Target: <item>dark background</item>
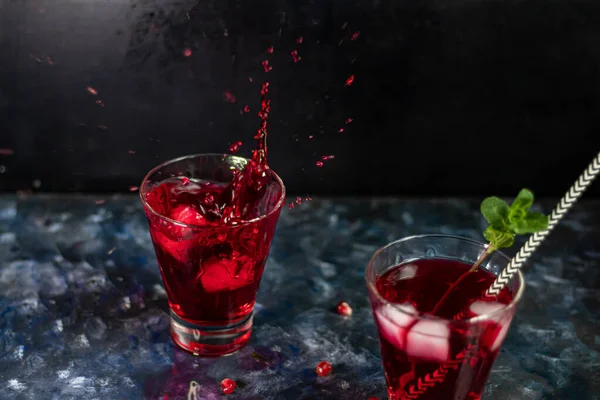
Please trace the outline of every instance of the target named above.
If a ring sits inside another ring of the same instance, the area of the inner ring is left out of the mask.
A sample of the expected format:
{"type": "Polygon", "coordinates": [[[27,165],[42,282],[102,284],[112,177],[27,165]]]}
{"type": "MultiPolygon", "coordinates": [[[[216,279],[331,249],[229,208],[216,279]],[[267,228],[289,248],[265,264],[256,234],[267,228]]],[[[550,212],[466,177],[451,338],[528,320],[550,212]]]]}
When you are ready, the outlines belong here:
{"type": "MultiPolygon", "coordinates": [[[[269,58],[272,106],[269,163],[282,176],[291,193],[343,195],[513,195],[525,185],[540,195],[561,195],[600,149],[600,1],[596,0],[405,0],[217,0],[85,0],[22,1],[2,0],[0,8],[0,190],[92,192],[129,191],[151,167],[172,157],[199,152],[226,152],[231,142],[242,140],[241,155],[248,155],[258,123],[259,87],[265,76],[260,61],[269,58]],[[336,155],[320,169],[315,164],[322,155],[336,155]],[[294,64],[290,52],[296,48],[303,59],[294,64]],[[355,75],[354,85],[344,86],[348,76],[355,75]],[[273,44],[274,54],[266,51],[273,44]]],[[[600,196],[600,184],[595,184],[588,195],[600,196]]]]}

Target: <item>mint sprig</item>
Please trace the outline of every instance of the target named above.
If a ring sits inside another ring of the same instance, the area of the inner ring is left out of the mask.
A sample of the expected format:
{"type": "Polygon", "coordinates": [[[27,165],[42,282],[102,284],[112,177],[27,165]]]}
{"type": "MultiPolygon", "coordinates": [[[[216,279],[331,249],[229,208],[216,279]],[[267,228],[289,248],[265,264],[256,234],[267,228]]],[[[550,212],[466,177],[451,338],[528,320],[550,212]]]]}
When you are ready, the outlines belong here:
{"type": "Polygon", "coordinates": [[[436,304],[431,313],[435,314],[450,294],[470,273],[475,271],[490,254],[499,249],[513,246],[516,235],[534,233],[548,229],[548,217],[541,213],[530,211],[534,200],[534,195],[529,189],[522,189],[510,206],[506,201],[494,196],[484,199],[480,207],[482,215],[488,223],[488,227],[484,230],[483,235],[489,243],[486,249],[468,271],[463,274],[453,283],[436,304]]]}
{"type": "Polygon", "coordinates": [[[512,246],[516,235],[532,233],[548,229],[548,217],[541,213],[530,211],[534,200],[534,195],[529,189],[522,189],[510,206],[503,200],[497,197],[487,197],[481,204],[481,212],[489,225],[483,233],[484,238],[489,242],[488,253],[501,248],[506,248],[512,246]]]}

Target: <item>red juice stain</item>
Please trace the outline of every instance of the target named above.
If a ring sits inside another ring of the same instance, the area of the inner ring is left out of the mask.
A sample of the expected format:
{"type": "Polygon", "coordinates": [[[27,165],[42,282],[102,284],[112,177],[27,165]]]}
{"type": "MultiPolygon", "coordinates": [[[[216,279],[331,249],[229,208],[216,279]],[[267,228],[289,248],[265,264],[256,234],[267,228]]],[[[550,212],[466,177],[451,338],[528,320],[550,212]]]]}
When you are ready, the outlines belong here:
{"type": "Polygon", "coordinates": [[[240,147],[242,146],[242,142],[240,141],[238,141],[230,145],[229,150],[232,154],[234,154],[238,152],[240,147]]]}
{"type": "Polygon", "coordinates": [[[225,100],[233,104],[234,103],[236,102],[236,98],[231,92],[227,91],[224,94],[224,96],[225,100]]]}
{"type": "Polygon", "coordinates": [[[274,46],[270,46],[267,50],[268,53],[271,54],[274,52],[274,46]]]}
{"type": "Polygon", "coordinates": [[[90,86],[89,85],[86,89],[90,94],[95,96],[99,94],[98,93],[97,90],[90,86]]]}
{"type": "Polygon", "coordinates": [[[345,124],[349,124],[354,121],[353,120],[352,118],[348,118],[345,120],[345,124]]]}
{"type": "Polygon", "coordinates": [[[321,161],[317,161],[316,164],[316,166],[320,168],[323,167],[324,163],[321,161]]]}
{"type": "Polygon", "coordinates": [[[270,71],[272,70],[272,66],[270,65],[268,60],[263,60],[261,63],[264,69],[264,71],[265,73],[270,71]]]}
{"type": "Polygon", "coordinates": [[[243,112],[248,113],[250,111],[250,107],[247,105],[243,108],[243,112]]]}
{"type": "Polygon", "coordinates": [[[183,55],[186,57],[190,57],[192,54],[192,50],[189,48],[185,48],[183,51],[183,55]]]}
{"type": "Polygon", "coordinates": [[[226,378],[221,381],[220,385],[222,390],[224,394],[232,394],[236,387],[236,383],[233,379],[226,378]]]}
{"type": "Polygon", "coordinates": [[[328,375],[332,372],[332,367],[330,363],[326,361],[321,361],[316,367],[316,372],[318,376],[323,377],[327,376],[328,375]]]}
{"type": "Polygon", "coordinates": [[[303,43],[303,36],[299,36],[296,40],[296,43],[301,44],[303,43]]]}
{"type": "Polygon", "coordinates": [[[360,31],[357,31],[353,33],[351,37],[352,42],[353,41],[356,40],[359,36],[360,35],[360,31]]]}
{"type": "Polygon", "coordinates": [[[298,55],[298,50],[293,50],[292,52],[291,50],[291,55],[295,63],[299,62],[302,58],[302,57],[298,55]]]}
{"type": "Polygon", "coordinates": [[[345,86],[349,86],[348,87],[352,85],[355,79],[355,77],[356,76],[352,75],[350,76],[346,79],[345,86]]]}

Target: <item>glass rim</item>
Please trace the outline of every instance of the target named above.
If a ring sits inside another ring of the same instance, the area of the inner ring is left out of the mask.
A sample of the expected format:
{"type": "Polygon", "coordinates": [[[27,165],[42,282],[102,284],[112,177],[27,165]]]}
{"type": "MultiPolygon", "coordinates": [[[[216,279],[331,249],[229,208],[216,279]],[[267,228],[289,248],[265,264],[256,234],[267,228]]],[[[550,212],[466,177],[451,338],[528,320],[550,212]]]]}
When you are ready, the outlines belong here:
{"type": "MultiPolygon", "coordinates": [[[[214,226],[197,225],[184,223],[173,219],[166,216],[153,209],[147,202],[144,195],[144,185],[152,174],[169,165],[189,159],[204,157],[211,157],[232,158],[248,162],[251,160],[244,157],[223,153],[198,153],[179,157],[165,161],[151,169],[144,177],[139,188],[138,193],[144,207],[154,215],[161,219],[178,226],[197,230],[202,229],[214,229],[214,226]]],[[[247,226],[258,222],[269,217],[282,207],[285,201],[286,189],[282,179],[272,169],[268,168],[268,170],[272,175],[281,188],[281,194],[275,205],[267,212],[255,218],[248,220],[243,220],[231,225],[227,225],[219,226],[219,229],[228,228],[237,228],[243,226],[247,226]]]]}
{"type": "MultiPolygon", "coordinates": [[[[420,235],[414,235],[405,237],[389,243],[377,249],[369,261],[365,270],[365,278],[367,286],[370,292],[374,294],[383,304],[391,306],[396,310],[417,320],[441,320],[447,322],[451,325],[469,324],[470,325],[491,320],[515,308],[521,299],[525,289],[525,280],[521,270],[517,270],[517,274],[520,284],[516,293],[510,303],[506,304],[501,308],[490,313],[480,315],[467,319],[457,320],[426,315],[419,313],[410,312],[402,308],[400,304],[394,303],[387,300],[380,294],[375,286],[374,282],[371,283],[368,275],[372,268],[372,265],[375,259],[380,253],[389,248],[400,243],[421,238],[440,238],[453,239],[478,245],[485,249],[487,245],[478,241],[469,238],[452,235],[440,234],[422,234],[420,235]]],[[[493,252],[499,255],[507,261],[507,266],[510,261],[510,257],[499,251],[493,252]]]]}

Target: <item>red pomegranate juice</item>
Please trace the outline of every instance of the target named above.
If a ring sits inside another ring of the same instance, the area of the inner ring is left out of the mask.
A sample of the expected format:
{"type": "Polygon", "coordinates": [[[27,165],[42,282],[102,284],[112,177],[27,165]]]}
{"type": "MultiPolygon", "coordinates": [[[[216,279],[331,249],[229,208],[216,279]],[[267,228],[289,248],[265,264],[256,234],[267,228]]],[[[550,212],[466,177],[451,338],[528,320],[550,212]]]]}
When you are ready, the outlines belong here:
{"type": "Polygon", "coordinates": [[[497,298],[481,300],[481,296],[494,280],[495,276],[486,270],[480,269],[468,275],[450,294],[434,315],[429,314],[453,282],[472,266],[457,260],[441,259],[421,259],[393,267],[377,278],[375,285],[378,293],[391,304],[387,304],[377,299],[372,299],[374,314],[380,336],[381,352],[388,388],[389,398],[393,400],[417,399],[422,400],[479,400],[489,373],[510,324],[513,312],[502,312],[512,299],[512,295],[506,287],[497,298]],[[467,321],[472,317],[492,313],[492,317],[477,322],[467,321]]]}

